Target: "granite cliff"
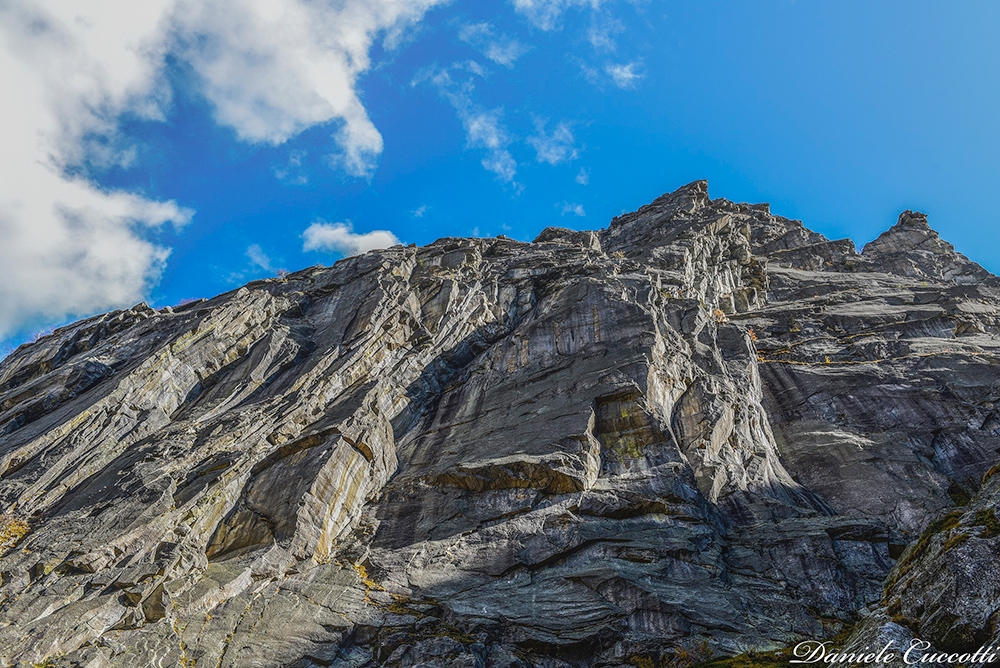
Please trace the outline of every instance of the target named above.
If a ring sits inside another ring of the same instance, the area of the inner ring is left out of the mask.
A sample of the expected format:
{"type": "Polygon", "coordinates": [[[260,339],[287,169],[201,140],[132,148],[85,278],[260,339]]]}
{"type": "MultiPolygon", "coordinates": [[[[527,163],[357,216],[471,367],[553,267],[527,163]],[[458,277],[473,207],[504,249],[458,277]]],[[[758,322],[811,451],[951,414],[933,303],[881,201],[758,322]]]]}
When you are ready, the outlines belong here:
{"type": "Polygon", "coordinates": [[[18,349],[0,364],[0,666],[64,666],[676,666],[842,634],[858,646],[884,638],[920,637],[945,650],[1000,641],[1000,474],[1000,281],[940,239],[922,214],[909,212],[859,254],[850,240],[831,241],[761,206],[709,199],[706,182],[694,182],[591,233],[548,227],[532,244],[505,239],[443,239],[423,248],[397,246],[243,287],[213,299],[156,311],[144,305],[83,320],[18,349]]]}

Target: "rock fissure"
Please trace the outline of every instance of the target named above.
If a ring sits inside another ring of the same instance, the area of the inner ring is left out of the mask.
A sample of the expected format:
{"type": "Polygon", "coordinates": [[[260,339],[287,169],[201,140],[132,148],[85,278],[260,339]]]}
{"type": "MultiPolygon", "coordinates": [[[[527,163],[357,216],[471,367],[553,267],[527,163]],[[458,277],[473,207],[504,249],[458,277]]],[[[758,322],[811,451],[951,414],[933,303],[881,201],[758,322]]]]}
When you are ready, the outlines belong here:
{"type": "Polygon", "coordinates": [[[914,633],[944,650],[998,642],[994,611],[1000,607],[997,504],[1000,394],[1000,282],[939,238],[922,214],[904,212],[897,224],[859,252],[849,240],[829,241],[763,206],[711,200],[705,182],[694,182],[592,233],[547,227],[532,244],[505,239],[444,239],[422,248],[399,246],[265,281],[193,305],[157,311],[142,305],[77,322],[17,350],[0,364],[0,520],[18,533],[0,556],[0,663],[61,665],[332,666],[624,666],[637,657],[719,656],[768,651],[843,632],[855,646],[914,633]]]}

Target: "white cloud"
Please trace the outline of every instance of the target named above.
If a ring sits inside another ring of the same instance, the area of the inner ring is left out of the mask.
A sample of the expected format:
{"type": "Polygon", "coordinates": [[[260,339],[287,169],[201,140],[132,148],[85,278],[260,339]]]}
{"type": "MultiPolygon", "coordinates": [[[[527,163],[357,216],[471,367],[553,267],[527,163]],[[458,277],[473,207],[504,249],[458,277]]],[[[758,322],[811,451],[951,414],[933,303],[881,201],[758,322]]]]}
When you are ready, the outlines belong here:
{"type": "Polygon", "coordinates": [[[288,273],[283,269],[277,268],[270,257],[265,253],[259,244],[253,244],[248,246],[245,252],[245,256],[248,260],[247,266],[240,270],[229,273],[226,277],[227,282],[234,284],[241,284],[247,281],[249,278],[258,277],[262,274],[275,275],[281,276],[288,273]]]}
{"type": "Polygon", "coordinates": [[[577,59],[575,59],[585,79],[590,83],[595,85],[599,85],[601,81],[601,74],[599,70],[577,59]]]}
{"type": "Polygon", "coordinates": [[[428,205],[422,205],[410,213],[415,218],[422,218],[428,210],[428,205]]]}
{"type": "Polygon", "coordinates": [[[637,82],[642,79],[644,75],[636,70],[642,65],[637,61],[624,64],[609,64],[605,66],[605,71],[610,77],[613,83],[620,88],[625,89],[634,88],[637,82]]]}
{"type": "Polygon", "coordinates": [[[443,0],[344,0],[335,4],[302,0],[177,0],[177,10],[173,16],[178,54],[193,67],[200,79],[202,92],[214,105],[217,122],[233,129],[242,141],[280,144],[309,127],[334,120],[343,122],[334,137],[343,151],[332,161],[357,177],[370,174],[383,147],[382,137],[371,121],[356,92],[356,78],[370,67],[369,49],[378,33],[397,30],[420,19],[425,11],[443,0]]]}
{"type": "Polygon", "coordinates": [[[512,67],[515,61],[527,52],[530,48],[520,44],[515,38],[508,41],[503,41],[491,42],[485,49],[484,55],[492,61],[498,64],[508,67],[512,67]]]}
{"type": "Polygon", "coordinates": [[[592,24],[588,34],[588,40],[596,51],[614,52],[617,48],[617,44],[615,39],[615,35],[625,32],[625,26],[620,20],[595,12],[592,19],[592,24]]]}
{"type": "Polygon", "coordinates": [[[585,210],[582,204],[574,203],[564,202],[556,206],[561,206],[561,215],[572,214],[581,217],[585,217],[586,215],[585,210]]]}
{"type": "Polygon", "coordinates": [[[596,10],[601,5],[601,0],[513,0],[513,4],[517,12],[526,16],[531,23],[542,30],[552,30],[558,27],[559,19],[565,10],[575,7],[589,7],[596,10]]]}
{"type": "Polygon", "coordinates": [[[543,162],[555,165],[576,159],[580,152],[574,147],[575,139],[568,124],[564,122],[559,123],[550,135],[545,132],[545,120],[535,118],[536,134],[528,138],[528,143],[535,149],[538,162],[543,162]]]}
{"type": "Polygon", "coordinates": [[[536,27],[546,31],[561,29],[560,20],[565,12],[572,9],[589,10],[590,26],[585,35],[593,52],[585,57],[573,52],[567,54],[568,60],[576,64],[587,81],[601,88],[610,83],[619,88],[632,90],[644,76],[642,58],[634,58],[628,63],[630,56],[619,50],[618,37],[627,31],[625,22],[612,14],[609,8],[613,3],[606,0],[511,0],[516,11],[524,16],[536,27]],[[610,58],[626,62],[612,62],[610,58]]]}
{"type": "Polygon", "coordinates": [[[111,9],[104,3],[64,3],[0,3],[0,123],[0,268],[0,339],[29,326],[136,303],[159,278],[169,251],[146,239],[146,231],[172,221],[176,226],[188,222],[193,212],[170,202],[156,202],[133,194],[102,190],[80,177],[68,176],[65,170],[83,163],[126,164],[134,153],[114,133],[115,117],[126,112],[148,119],[160,118],[168,95],[150,62],[157,48],[141,38],[161,22],[166,3],[151,1],[111,9]],[[121,30],[123,24],[136,30],[121,30]]]}
{"type": "Polygon", "coordinates": [[[530,47],[522,44],[516,39],[503,34],[495,34],[489,22],[463,25],[459,31],[459,38],[478,50],[489,59],[498,64],[509,68],[513,66],[516,60],[529,51],[530,47]]]}
{"type": "Polygon", "coordinates": [[[315,251],[319,250],[339,253],[348,256],[362,254],[375,249],[387,248],[402,243],[392,232],[385,230],[376,230],[361,234],[353,232],[350,223],[329,223],[318,221],[311,224],[303,234],[304,242],[302,251],[315,251]]]}
{"type": "Polygon", "coordinates": [[[103,190],[84,178],[90,168],[130,164],[137,154],[117,128],[122,115],[152,121],[165,119],[172,96],[164,71],[168,56],[189,66],[196,76],[191,88],[212,103],[216,120],[246,142],[279,144],[316,123],[340,122],[334,137],[340,151],[330,160],[355,176],[369,175],[382,148],[382,138],[369,118],[356,90],[357,78],[370,67],[369,49],[381,33],[389,49],[402,31],[443,0],[339,0],[334,3],[297,0],[161,0],[82,2],[70,0],[0,0],[0,124],[0,266],[5,271],[0,287],[0,339],[35,322],[48,322],[138,302],[158,280],[169,251],[149,239],[149,231],[169,222],[183,226],[194,213],[171,202],[156,202],[135,194],[103,190]]]}
{"type": "Polygon", "coordinates": [[[502,126],[500,119],[503,113],[501,108],[492,110],[468,113],[462,115],[462,120],[466,130],[468,145],[473,148],[481,148],[486,150],[486,155],[480,163],[488,170],[493,172],[505,182],[512,182],[516,174],[517,164],[510,152],[506,148],[511,141],[502,126]]]}
{"type": "Polygon", "coordinates": [[[590,171],[582,167],[579,172],[575,178],[576,183],[584,186],[589,184],[590,175],[590,171]]]}
{"type": "Polygon", "coordinates": [[[473,100],[475,85],[471,76],[458,80],[450,73],[466,71],[475,76],[483,76],[482,68],[476,63],[471,61],[454,65],[449,69],[429,69],[418,75],[412,85],[428,80],[436,87],[441,95],[454,107],[466,133],[467,147],[486,151],[481,163],[488,170],[493,172],[503,181],[517,186],[514,181],[518,165],[508,149],[512,141],[502,124],[503,108],[496,108],[487,110],[473,100]]]}
{"type": "Polygon", "coordinates": [[[258,244],[251,244],[246,251],[246,255],[250,262],[252,267],[272,274],[275,270],[272,265],[271,260],[258,244]]]}
{"type": "Polygon", "coordinates": [[[304,185],[308,183],[308,177],[302,168],[303,162],[308,153],[303,150],[291,150],[287,163],[283,168],[273,167],[272,170],[275,176],[278,180],[291,185],[304,185]]]}

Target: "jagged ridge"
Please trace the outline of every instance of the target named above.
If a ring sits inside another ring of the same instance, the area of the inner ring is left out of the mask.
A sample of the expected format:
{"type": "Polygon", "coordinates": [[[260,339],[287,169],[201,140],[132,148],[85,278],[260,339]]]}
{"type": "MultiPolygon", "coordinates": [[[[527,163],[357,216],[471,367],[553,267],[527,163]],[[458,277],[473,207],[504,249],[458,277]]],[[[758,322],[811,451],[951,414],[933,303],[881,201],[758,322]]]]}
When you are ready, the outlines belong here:
{"type": "MultiPolygon", "coordinates": [[[[937,237],[920,214],[909,213],[859,255],[849,240],[831,241],[759,206],[709,199],[704,181],[683,187],[593,233],[547,228],[531,245],[506,239],[444,239],[424,248],[396,247],[263,282],[180,309],[134,308],[83,321],[19,349],[0,364],[0,503],[31,532],[8,541],[0,563],[0,653],[6,665],[49,660],[56,665],[603,665],[773,648],[838,632],[868,613],[865,633],[879,633],[918,585],[884,587],[895,560],[938,514],[973,493],[998,456],[996,368],[1000,326],[997,280],[937,237]]],[[[983,589],[976,608],[958,620],[924,606],[930,641],[987,637],[996,594],[983,589]]],[[[980,532],[964,541],[988,551],[994,537],[980,532]]],[[[996,492],[983,488],[976,507],[988,507],[996,492]]]]}

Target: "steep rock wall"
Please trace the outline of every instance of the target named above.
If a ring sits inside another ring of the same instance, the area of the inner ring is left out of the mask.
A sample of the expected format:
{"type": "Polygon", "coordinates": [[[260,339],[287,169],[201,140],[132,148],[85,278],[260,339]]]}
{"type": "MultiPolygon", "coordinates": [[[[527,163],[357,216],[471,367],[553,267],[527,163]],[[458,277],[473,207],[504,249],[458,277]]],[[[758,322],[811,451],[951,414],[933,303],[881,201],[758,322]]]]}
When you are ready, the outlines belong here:
{"type": "MultiPolygon", "coordinates": [[[[954,569],[920,535],[954,505],[976,498],[961,526],[983,520],[998,496],[980,481],[998,459],[1000,420],[1000,282],[945,243],[912,211],[859,254],[850,241],[831,241],[759,206],[709,199],[705,182],[695,182],[593,233],[547,228],[531,245],[506,239],[444,239],[422,248],[400,246],[266,281],[177,309],[134,308],[81,321],[21,348],[0,364],[0,500],[6,513],[0,560],[0,660],[5,665],[129,666],[620,665],[774,648],[834,634],[863,619],[867,634],[901,622],[951,647],[995,635],[995,591],[977,588],[960,615],[941,591],[954,569]]],[[[962,548],[985,574],[998,566],[990,535],[969,529],[962,548]]]]}

